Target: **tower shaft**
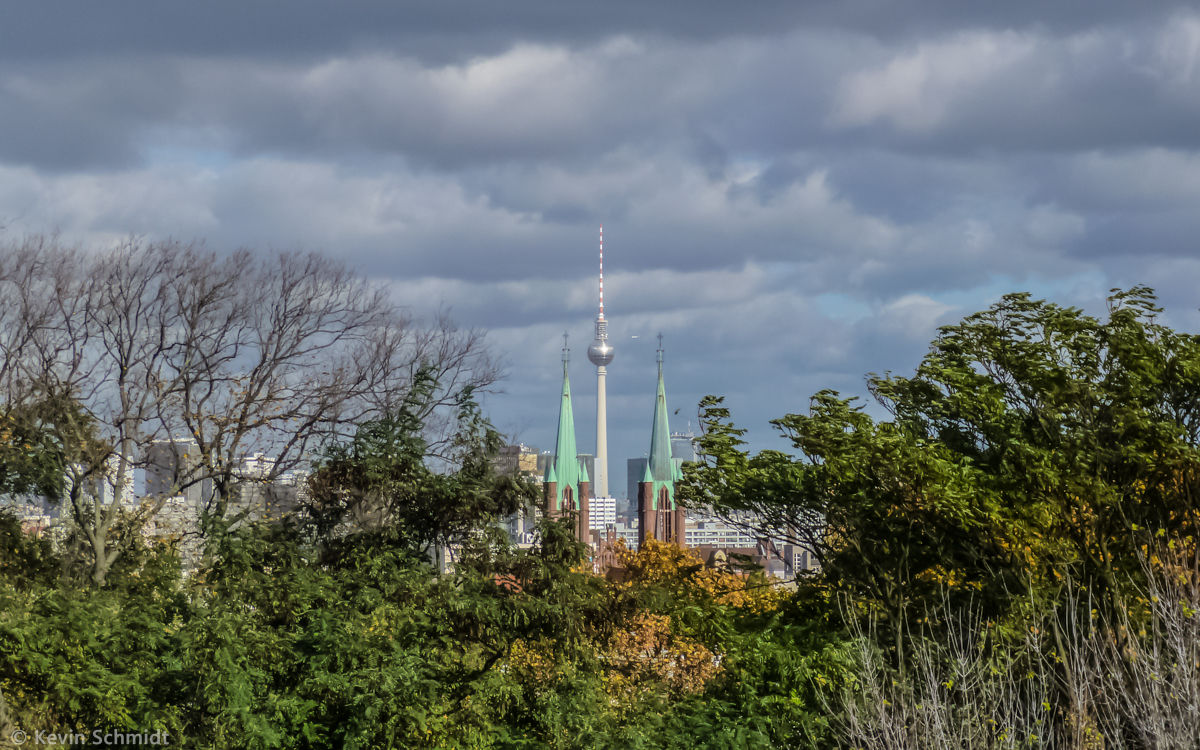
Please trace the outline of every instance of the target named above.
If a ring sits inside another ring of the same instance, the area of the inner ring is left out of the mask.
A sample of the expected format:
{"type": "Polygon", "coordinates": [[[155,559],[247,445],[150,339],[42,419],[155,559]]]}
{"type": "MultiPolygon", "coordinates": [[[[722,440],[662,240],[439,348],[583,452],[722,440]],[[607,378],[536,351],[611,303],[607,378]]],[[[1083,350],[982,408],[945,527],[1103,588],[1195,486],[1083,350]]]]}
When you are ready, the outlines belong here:
{"type": "Polygon", "coordinates": [[[597,386],[597,427],[594,486],[596,497],[609,498],[607,463],[606,391],[606,369],[603,365],[597,368],[598,375],[597,386]]]}

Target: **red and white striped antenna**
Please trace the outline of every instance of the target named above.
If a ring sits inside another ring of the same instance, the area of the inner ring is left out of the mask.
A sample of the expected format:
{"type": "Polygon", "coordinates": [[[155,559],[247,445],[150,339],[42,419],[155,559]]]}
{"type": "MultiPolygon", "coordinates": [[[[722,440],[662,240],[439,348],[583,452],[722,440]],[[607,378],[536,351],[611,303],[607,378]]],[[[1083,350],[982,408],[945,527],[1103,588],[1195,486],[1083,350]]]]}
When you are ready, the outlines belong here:
{"type": "Polygon", "coordinates": [[[600,229],[600,264],[599,287],[599,318],[604,319],[604,297],[603,274],[603,227],[601,224],[600,229]]]}

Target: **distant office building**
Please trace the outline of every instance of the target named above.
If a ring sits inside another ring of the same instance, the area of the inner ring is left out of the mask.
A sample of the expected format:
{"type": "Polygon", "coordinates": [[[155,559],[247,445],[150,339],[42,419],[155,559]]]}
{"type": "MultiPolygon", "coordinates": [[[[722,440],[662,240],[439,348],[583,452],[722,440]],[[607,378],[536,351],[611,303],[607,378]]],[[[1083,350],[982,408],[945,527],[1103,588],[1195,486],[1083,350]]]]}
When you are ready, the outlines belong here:
{"type": "Polygon", "coordinates": [[[61,509],[61,505],[57,504],[52,505],[42,498],[34,501],[30,498],[15,500],[11,497],[0,503],[0,509],[13,514],[19,520],[23,532],[36,536],[41,536],[58,519],[61,509]]]}
{"type": "Polygon", "coordinates": [[[698,459],[694,441],[696,437],[690,434],[676,432],[670,435],[671,450],[673,458],[680,462],[696,462],[698,459]]]}
{"type": "MultiPolygon", "coordinates": [[[[687,519],[685,526],[685,546],[690,547],[709,546],[713,547],[744,548],[753,547],[759,542],[754,535],[744,530],[737,528],[717,519],[709,518],[701,520],[687,519]]],[[[637,519],[627,522],[615,521],[617,537],[625,539],[627,545],[631,550],[639,549],[638,526],[637,519]]]]}
{"type": "Polygon", "coordinates": [[[819,570],[820,566],[812,552],[801,547],[793,546],[793,568],[795,575],[803,572],[819,570]]]}
{"type": "Polygon", "coordinates": [[[202,458],[199,447],[193,440],[178,440],[156,441],[147,449],[145,470],[146,496],[184,497],[191,506],[198,509],[206,507],[213,499],[213,484],[211,478],[203,477],[202,458]]]}
{"type": "Polygon", "coordinates": [[[618,521],[614,526],[614,534],[615,538],[624,540],[626,548],[633,551],[637,551],[639,547],[638,530],[638,525],[635,517],[631,522],[618,521]]]}
{"type": "Polygon", "coordinates": [[[627,488],[626,501],[634,508],[636,508],[637,488],[638,483],[644,475],[648,459],[645,457],[627,459],[627,488]]]}
{"type": "Polygon", "coordinates": [[[589,514],[589,529],[603,531],[607,526],[616,524],[617,520],[616,514],[617,506],[617,499],[610,497],[595,497],[590,499],[589,514]]]}
{"type": "Polygon", "coordinates": [[[308,485],[308,479],[311,473],[308,469],[292,469],[281,474],[276,481],[279,485],[290,487],[294,487],[297,495],[303,498],[307,498],[309,494],[308,485]]]}
{"type": "Polygon", "coordinates": [[[500,527],[507,533],[510,543],[521,548],[527,548],[533,545],[535,537],[536,520],[539,515],[536,508],[531,506],[519,510],[498,520],[500,527]]]}
{"type": "Polygon", "coordinates": [[[267,457],[263,452],[256,452],[242,459],[236,471],[237,475],[241,478],[262,480],[270,477],[275,467],[276,459],[267,457]]]}
{"type": "Polygon", "coordinates": [[[111,505],[115,501],[124,506],[132,507],[136,502],[134,466],[127,461],[123,475],[120,471],[120,457],[114,453],[106,460],[102,469],[92,476],[84,489],[87,494],[100,500],[101,504],[105,506],[111,505]]]}
{"type": "Polygon", "coordinates": [[[753,547],[757,542],[756,537],[748,532],[715,518],[689,520],[686,526],[686,534],[687,546],[694,547],[705,545],[717,547],[753,547]]]}
{"type": "Polygon", "coordinates": [[[303,485],[287,485],[280,482],[271,482],[248,480],[242,480],[235,483],[232,489],[227,509],[227,517],[251,521],[274,521],[298,511],[303,485]]]}
{"type": "Polygon", "coordinates": [[[496,469],[498,473],[503,474],[515,473],[522,477],[539,477],[544,469],[539,469],[540,457],[536,447],[520,443],[502,446],[496,461],[496,469]]]}
{"type": "Polygon", "coordinates": [[[232,517],[238,515],[253,521],[272,521],[297,512],[308,497],[308,470],[296,469],[276,475],[276,460],[258,452],[242,459],[235,472],[235,482],[231,492],[228,514],[232,517]]]}

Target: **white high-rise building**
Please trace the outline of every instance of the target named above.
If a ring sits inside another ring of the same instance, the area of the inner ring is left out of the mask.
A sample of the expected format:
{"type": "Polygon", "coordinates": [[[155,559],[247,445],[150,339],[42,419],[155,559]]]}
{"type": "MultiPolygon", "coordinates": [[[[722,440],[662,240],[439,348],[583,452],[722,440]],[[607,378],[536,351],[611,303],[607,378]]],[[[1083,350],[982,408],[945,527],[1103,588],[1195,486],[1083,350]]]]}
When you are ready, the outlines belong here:
{"type": "Polygon", "coordinates": [[[616,499],[611,497],[595,497],[590,499],[589,512],[589,529],[603,531],[607,526],[616,524],[616,499]]]}
{"type": "Polygon", "coordinates": [[[267,457],[263,452],[257,452],[242,459],[239,466],[238,476],[244,479],[263,479],[269,476],[273,470],[276,462],[274,458],[267,457]]]}
{"type": "Polygon", "coordinates": [[[109,505],[115,502],[125,506],[134,506],[136,497],[134,468],[131,462],[127,461],[122,475],[120,471],[120,456],[113,454],[106,460],[104,474],[95,480],[95,492],[103,505],[109,505]]]}
{"type": "MultiPolygon", "coordinates": [[[[115,501],[127,507],[133,507],[136,503],[134,466],[127,462],[123,476],[120,471],[120,457],[114,453],[107,458],[102,468],[84,479],[80,488],[86,496],[99,499],[102,505],[109,506],[115,501]]],[[[80,465],[75,465],[74,470],[65,474],[68,485],[73,481],[72,477],[82,475],[86,469],[80,465]]]]}

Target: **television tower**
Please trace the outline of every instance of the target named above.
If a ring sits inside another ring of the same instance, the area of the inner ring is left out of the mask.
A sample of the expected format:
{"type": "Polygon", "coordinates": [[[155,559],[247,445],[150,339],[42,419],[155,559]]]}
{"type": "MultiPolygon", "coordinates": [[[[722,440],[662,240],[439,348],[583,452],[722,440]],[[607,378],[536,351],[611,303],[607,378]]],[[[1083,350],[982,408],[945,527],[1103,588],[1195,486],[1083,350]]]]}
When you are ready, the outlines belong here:
{"type": "Polygon", "coordinates": [[[603,292],[603,229],[601,224],[600,232],[599,314],[596,320],[596,337],[588,349],[588,358],[597,368],[598,381],[597,404],[597,432],[594,477],[593,482],[594,496],[602,498],[609,497],[607,463],[606,396],[606,366],[612,362],[615,350],[608,344],[607,327],[604,315],[603,292]]]}

